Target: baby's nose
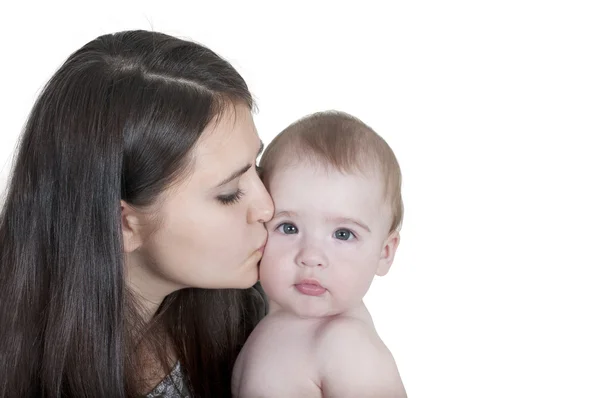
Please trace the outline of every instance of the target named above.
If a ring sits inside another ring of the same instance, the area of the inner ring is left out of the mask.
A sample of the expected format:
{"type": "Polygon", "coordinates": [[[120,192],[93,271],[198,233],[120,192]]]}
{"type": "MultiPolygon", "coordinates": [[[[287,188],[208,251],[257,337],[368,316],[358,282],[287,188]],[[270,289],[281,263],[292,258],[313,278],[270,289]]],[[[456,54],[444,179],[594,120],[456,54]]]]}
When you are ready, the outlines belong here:
{"type": "Polygon", "coordinates": [[[314,247],[303,248],[298,254],[297,259],[297,265],[304,267],[325,267],[327,264],[326,258],[320,250],[314,247]]]}

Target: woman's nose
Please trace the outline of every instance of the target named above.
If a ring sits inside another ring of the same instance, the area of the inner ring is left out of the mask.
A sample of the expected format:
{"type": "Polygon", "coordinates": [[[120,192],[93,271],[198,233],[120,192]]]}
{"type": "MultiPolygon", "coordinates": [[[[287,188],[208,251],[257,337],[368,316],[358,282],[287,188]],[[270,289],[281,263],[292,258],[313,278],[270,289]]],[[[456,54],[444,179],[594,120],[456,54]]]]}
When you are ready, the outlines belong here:
{"type": "Polygon", "coordinates": [[[248,213],[248,223],[253,223],[257,222],[266,223],[273,217],[274,209],[273,201],[262,182],[257,178],[254,187],[256,191],[255,197],[250,206],[248,213]]]}

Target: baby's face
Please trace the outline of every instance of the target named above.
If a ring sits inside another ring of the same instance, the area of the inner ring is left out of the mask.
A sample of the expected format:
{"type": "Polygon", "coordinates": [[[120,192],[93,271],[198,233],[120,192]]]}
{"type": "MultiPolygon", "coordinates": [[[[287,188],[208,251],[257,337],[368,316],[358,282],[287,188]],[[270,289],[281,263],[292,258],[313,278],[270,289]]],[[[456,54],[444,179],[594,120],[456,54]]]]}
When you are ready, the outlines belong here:
{"type": "Polygon", "coordinates": [[[375,274],[384,274],[387,270],[386,263],[397,247],[392,244],[391,253],[389,227],[391,216],[391,208],[384,204],[382,183],[377,176],[368,177],[356,174],[347,174],[306,165],[276,171],[270,180],[269,188],[275,204],[275,217],[267,224],[268,241],[260,267],[260,281],[270,299],[285,309],[303,317],[318,317],[339,314],[360,304],[370,285],[375,274]]]}

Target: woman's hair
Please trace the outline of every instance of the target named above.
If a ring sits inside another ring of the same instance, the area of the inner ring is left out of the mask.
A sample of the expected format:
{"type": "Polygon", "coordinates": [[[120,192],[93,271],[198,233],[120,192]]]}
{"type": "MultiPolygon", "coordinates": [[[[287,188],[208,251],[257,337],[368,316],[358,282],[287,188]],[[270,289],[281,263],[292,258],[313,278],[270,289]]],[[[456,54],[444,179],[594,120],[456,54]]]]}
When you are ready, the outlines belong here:
{"type": "Polygon", "coordinates": [[[71,55],[47,84],[33,107],[22,135],[0,219],[0,397],[124,397],[140,395],[137,379],[142,373],[140,329],[166,372],[169,342],[183,368],[192,395],[202,397],[229,397],[232,364],[248,335],[267,309],[261,287],[244,290],[183,289],[166,297],[150,325],[144,325],[135,309],[137,304],[125,285],[120,200],[141,208],[153,204],[157,196],[185,172],[190,151],[209,122],[218,117],[230,104],[241,103],[253,108],[253,100],[243,79],[230,64],[204,46],[155,32],[132,31],[100,36],[71,55]]]}

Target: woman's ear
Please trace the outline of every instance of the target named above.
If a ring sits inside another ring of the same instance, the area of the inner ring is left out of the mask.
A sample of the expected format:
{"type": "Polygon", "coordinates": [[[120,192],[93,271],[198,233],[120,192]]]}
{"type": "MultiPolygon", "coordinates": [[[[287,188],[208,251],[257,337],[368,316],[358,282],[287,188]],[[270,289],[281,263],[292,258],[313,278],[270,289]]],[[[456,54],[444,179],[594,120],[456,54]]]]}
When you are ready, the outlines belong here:
{"type": "Polygon", "coordinates": [[[138,249],[142,243],[142,236],[140,216],[136,210],[121,199],[121,224],[123,236],[123,244],[125,253],[130,253],[138,249]]]}
{"type": "Polygon", "coordinates": [[[378,267],[376,273],[379,276],[383,276],[387,274],[392,264],[399,244],[400,238],[399,232],[395,230],[391,232],[386,240],[382,249],[378,267]]]}

